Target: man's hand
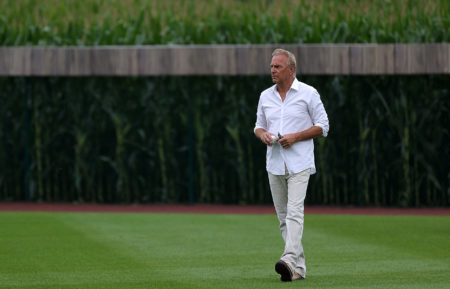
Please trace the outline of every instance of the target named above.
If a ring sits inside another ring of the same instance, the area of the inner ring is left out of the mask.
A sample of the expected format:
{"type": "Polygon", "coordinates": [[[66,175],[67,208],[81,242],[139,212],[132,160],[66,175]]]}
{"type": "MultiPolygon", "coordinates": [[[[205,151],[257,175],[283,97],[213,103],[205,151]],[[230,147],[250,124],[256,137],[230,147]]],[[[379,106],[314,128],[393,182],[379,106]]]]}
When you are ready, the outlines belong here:
{"type": "Polygon", "coordinates": [[[269,146],[272,146],[273,141],[273,137],[274,135],[268,132],[264,132],[264,133],[260,135],[262,136],[260,138],[262,142],[269,146]]]}
{"type": "Polygon", "coordinates": [[[269,146],[272,146],[273,139],[272,138],[273,134],[264,130],[265,129],[258,128],[255,132],[256,136],[265,144],[269,146]]]}
{"type": "Polygon", "coordinates": [[[296,141],[296,135],[294,134],[287,134],[281,137],[278,141],[282,147],[286,149],[292,146],[296,141]]]}

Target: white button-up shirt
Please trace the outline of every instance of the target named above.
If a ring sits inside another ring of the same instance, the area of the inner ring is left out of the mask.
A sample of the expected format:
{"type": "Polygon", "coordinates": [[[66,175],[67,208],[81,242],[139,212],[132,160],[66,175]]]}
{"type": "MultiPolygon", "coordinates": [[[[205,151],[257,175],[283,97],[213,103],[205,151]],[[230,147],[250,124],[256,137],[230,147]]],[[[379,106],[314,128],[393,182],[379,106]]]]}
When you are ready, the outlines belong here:
{"type": "MultiPolygon", "coordinates": [[[[325,110],[319,94],[316,89],[295,79],[287,93],[284,102],[281,97],[276,88],[276,84],[261,93],[257,110],[257,118],[254,130],[261,128],[277,136],[279,132],[282,135],[299,132],[310,128],[313,126],[318,126],[322,128],[323,136],[327,136],[329,129],[329,123],[327,114],[325,110]]],[[[314,157],[314,143],[312,138],[311,139],[294,143],[291,147],[285,149],[277,142],[271,146],[267,146],[266,164],[266,168],[269,173],[276,175],[285,175],[285,165],[289,173],[297,173],[309,168],[312,175],[316,172],[314,157]]]]}

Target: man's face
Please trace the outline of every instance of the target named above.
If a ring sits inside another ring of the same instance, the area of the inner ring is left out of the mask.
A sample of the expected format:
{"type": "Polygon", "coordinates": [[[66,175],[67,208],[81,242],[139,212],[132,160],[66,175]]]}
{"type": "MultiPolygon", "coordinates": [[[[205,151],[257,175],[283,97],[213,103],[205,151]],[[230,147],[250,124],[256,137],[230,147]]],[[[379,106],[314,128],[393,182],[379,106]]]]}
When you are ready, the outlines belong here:
{"type": "Polygon", "coordinates": [[[271,63],[271,73],[272,81],[277,84],[287,82],[291,79],[292,79],[293,71],[294,70],[293,66],[288,66],[287,64],[288,58],[286,55],[280,54],[281,55],[277,55],[273,56],[271,63]]]}

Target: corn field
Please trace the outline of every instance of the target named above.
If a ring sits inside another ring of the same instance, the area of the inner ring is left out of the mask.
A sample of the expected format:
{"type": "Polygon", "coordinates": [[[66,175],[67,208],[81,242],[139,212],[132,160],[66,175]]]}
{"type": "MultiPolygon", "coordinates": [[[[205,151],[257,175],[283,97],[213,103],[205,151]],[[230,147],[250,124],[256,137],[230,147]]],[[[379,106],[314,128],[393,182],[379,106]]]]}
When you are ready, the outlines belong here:
{"type": "MultiPolygon", "coordinates": [[[[2,170],[0,182],[0,200],[18,200],[139,203],[155,202],[266,203],[271,201],[265,169],[265,147],[253,135],[257,102],[261,88],[271,85],[269,77],[157,77],[153,78],[1,78],[0,166],[2,170]]],[[[307,201],[311,204],[339,204],[393,206],[446,206],[449,202],[448,122],[449,108],[448,76],[423,76],[317,77],[300,78],[318,88],[329,115],[331,127],[330,136],[316,139],[316,163],[319,173],[312,177],[307,201]]]]}
{"type": "Polygon", "coordinates": [[[6,46],[23,45],[74,45],[78,46],[107,45],[196,44],[227,44],[308,43],[400,43],[448,42],[450,29],[450,5],[448,0],[313,0],[232,0],[228,1],[212,0],[169,0],[165,1],[149,0],[85,0],[81,1],[59,0],[1,0],[0,5],[0,45],[6,46]]]}
{"type": "MultiPolygon", "coordinates": [[[[265,148],[253,134],[258,98],[261,91],[272,84],[268,75],[239,77],[224,76],[186,77],[94,77],[90,78],[40,77],[0,77],[0,201],[22,200],[113,203],[194,202],[240,204],[263,204],[271,202],[265,166],[265,148]]],[[[338,1],[198,1],[90,0],[82,1],[38,0],[2,0],[0,4],[0,46],[35,45],[77,46],[112,45],[275,43],[407,43],[448,42],[450,29],[449,2],[444,0],[338,1]]],[[[330,119],[329,137],[315,139],[317,173],[311,179],[306,203],[311,204],[385,206],[448,206],[450,202],[449,121],[450,97],[448,75],[388,76],[298,76],[301,80],[316,87],[321,95],[330,119]]]]}

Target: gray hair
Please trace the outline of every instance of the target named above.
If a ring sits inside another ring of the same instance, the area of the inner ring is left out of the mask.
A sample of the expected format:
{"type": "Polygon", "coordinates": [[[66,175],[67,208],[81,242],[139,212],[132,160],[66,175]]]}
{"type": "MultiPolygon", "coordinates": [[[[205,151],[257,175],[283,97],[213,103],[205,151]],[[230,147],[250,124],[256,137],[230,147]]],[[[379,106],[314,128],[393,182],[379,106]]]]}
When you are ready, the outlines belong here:
{"type": "Polygon", "coordinates": [[[288,66],[292,66],[293,65],[296,70],[296,59],[294,55],[294,54],[289,51],[279,48],[278,48],[274,50],[272,54],[272,57],[278,55],[285,55],[288,57],[287,64],[288,66]]]}

